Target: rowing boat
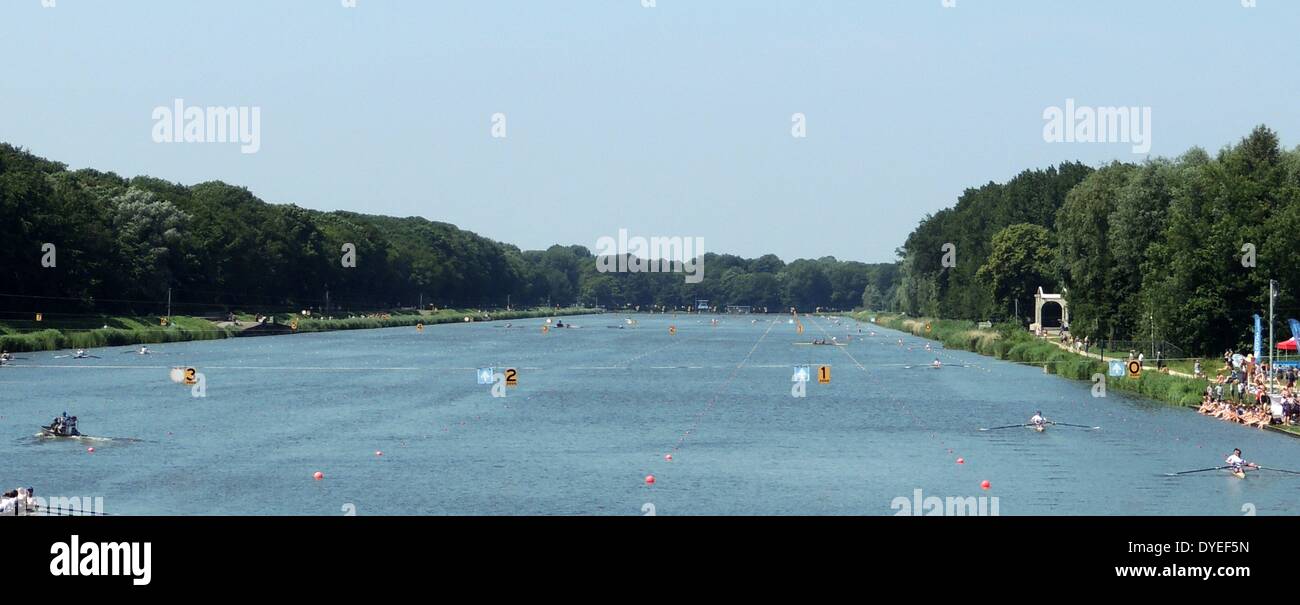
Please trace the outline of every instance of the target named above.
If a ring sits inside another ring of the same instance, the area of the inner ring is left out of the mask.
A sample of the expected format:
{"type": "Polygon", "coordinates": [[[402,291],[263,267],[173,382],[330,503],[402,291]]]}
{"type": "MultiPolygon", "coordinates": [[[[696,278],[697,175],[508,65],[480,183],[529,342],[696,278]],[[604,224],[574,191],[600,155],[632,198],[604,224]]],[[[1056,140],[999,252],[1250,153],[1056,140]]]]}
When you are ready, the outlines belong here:
{"type": "Polygon", "coordinates": [[[1045,423],[1043,424],[1038,424],[1032,425],[1035,431],[1039,432],[1040,433],[1045,432],[1046,428],[1047,428],[1045,423]]]}
{"type": "Polygon", "coordinates": [[[1247,474],[1242,470],[1238,469],[1236,470],[1231,470],[1232,474],[1239,479],[1245,479],[1247,474]]]}
{"type": "Polygon", "coordinates": [[[44,438],[82,438],[84,436],[78,432],[66,433],[62,433],[58,431],[52,426],[42,426],[37,436],[44,438]]]}

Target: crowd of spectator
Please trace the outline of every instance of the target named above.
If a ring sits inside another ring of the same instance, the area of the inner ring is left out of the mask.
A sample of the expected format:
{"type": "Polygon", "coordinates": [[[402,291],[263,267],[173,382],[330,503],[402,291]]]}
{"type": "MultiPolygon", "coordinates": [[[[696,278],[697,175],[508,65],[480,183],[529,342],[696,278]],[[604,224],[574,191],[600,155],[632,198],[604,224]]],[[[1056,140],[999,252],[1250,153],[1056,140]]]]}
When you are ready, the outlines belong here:
{"type": "MultiPolygon", "coordinates": [[[[1268,363],[1256,360],[1253,355],[1238,355],[1229,350],[1224,353],[1224,368],[1211,380],[1199,409],[1201,413],[1228,420],[1262,428],[1271,424],[1292,425],[1300,416],[1300,403],[1296,399],[1295,388],[1298,372],[1294,367],[1271,369],[1268,363]],[[1270,391],[1270,371],[1272,375],[1272,387],[1277,390],[1270,391]]],[[[1200,374],[1199,362],[1196,370],[1200,374]]]]}

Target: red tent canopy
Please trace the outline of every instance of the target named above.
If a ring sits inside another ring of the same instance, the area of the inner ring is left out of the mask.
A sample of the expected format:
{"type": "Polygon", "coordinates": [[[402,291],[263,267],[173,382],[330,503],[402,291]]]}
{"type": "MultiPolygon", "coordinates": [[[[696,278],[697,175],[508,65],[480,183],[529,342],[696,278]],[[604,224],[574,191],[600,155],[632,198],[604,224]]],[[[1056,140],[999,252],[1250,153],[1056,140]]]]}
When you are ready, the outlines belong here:
{"type": "Polygon", "coordinates": [[[1280,350],[1295,351],[1297,350],[1297,343],[1294,337],[1293,338],[1283,342],[1277,343],[1276,348],[1280,350]]]}

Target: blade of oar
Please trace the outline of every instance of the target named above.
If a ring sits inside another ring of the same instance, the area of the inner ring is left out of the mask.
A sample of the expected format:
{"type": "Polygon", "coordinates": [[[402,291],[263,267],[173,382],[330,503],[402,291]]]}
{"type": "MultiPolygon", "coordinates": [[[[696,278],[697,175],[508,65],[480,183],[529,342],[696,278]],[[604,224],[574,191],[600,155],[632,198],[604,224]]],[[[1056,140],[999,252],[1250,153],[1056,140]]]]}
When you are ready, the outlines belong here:
{"type": "Polygon", "coordinates": [[[1220,466],[1216,467],[1191,470],[1172,473],[1166,473],[1166,476],[1174,476],[1195,473],[1205,472],[1219,470],[1223,469],[1230,468],[1229,466],[1220,466]]]}
{"type": "Polygon", "coordinates": [[[1295,474],[1300,475],[1300,471],[1297,471],[1282,469],[1260,466],[1256,467],[1263,470],[1268,470],[1277,472],[1281,472],[1291,474],[1295,474]]]}
{"type": "Polygon", "coordinates": [[[1022,424],[1019,424],[1002,426],[986,428],[979,428],[978,431],[987,431],[1003,429],[1025,427],[1030,425],[1026,424],[1022,424]]]}
{"type": "Polygon", "coordinates": [[[1065,423],[1060,423],[1054,421],[1050,423],[1057,426],[1073,427],[1080,428],[1084,428],[1093,430],[1097,430],[1101,428],[1100,426],[1092,426],[1075,424],[1065,423]]]}

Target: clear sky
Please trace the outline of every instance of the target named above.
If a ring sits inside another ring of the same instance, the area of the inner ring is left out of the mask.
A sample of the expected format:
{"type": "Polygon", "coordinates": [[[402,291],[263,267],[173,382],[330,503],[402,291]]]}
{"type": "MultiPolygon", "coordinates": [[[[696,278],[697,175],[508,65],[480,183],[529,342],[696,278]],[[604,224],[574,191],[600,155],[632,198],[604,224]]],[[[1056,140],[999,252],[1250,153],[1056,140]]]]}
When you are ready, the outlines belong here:
{"type": "Polygon", "coordinates": [[[1045,143],[1043,111],[1073,98],[1078,105],[1151,107],[1152,155],[1177,155],[1194,145],[1216,151],[1263,122],[1278,131],[1287,147],[1300,139],[1300,1],[1262,0],[1245,9],[1241,0],[956,0],[950,9],[940,0],[655,0],[651,9],[638,0],[357,0],[355,9],[338,0],[59,0],[3,0],[0,4],[0,139],[54,160],[131,176],[145,174],[188,184],[216,179],[247,187],[267,202],[442,220],[525,249],[575,243],[594,247],[597,237],[618,234],[703,237],[708,252],[887,261],[922,216],[952,204],[964,189],[1065,160],[1142,160],[1127,143],[1045,143]],[[152,111],[178,98],[191,105],[260,107],[261,148],[243,155],[236,144],[155,144],[152,111]],[[806,114],[807,138],[790,136],[794,113],[806,114]],[[506,115],[506,139],[492,138],[492,114],[506,115]]]}

